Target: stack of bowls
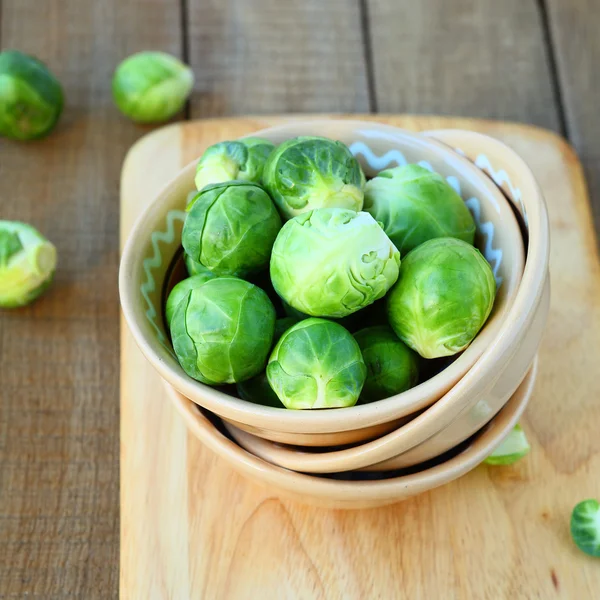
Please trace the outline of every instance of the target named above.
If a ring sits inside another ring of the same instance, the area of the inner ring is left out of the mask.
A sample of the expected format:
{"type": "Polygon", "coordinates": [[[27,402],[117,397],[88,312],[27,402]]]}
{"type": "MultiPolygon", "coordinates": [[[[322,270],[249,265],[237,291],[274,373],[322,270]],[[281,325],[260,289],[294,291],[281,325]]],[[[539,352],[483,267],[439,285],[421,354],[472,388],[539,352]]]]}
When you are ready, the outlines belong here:
{"type": "Polygon", "coordinates": [[[343,508],[357,508],[391,503],[450,481],[471,469],[488,456],[516,424],[531,395],[536,373],[535,358],[548,312],[549,300],[548,264],[549,238],[546,208],[539,188],[524,161],[501,142],[474,132],[447,130],[418,134],[370,122],[327,120],[291,123],[252,134],[277,143],[299,135],[321,135],[344,142],[358,159],[368,177],[397,164],[418,163],[443,175],[460,194],[475,217],[477,228],[476,245],[491,264],[499,288],[492,315],[468,348],[434,376],[406,392],[373,403],[344,408],[315,411],[295,411],[254,404],[188,378],[174,356],[163,316],[164,299],[181,272],[180,238],[187,196],[194,186],[195,164],[191,164],[163,189],[137,222],[123,253],[120,275],[121,301],[126,320],[143,353],[165,382],[166,390],[194,434],[238,470],[300,500],[343,508]]]}

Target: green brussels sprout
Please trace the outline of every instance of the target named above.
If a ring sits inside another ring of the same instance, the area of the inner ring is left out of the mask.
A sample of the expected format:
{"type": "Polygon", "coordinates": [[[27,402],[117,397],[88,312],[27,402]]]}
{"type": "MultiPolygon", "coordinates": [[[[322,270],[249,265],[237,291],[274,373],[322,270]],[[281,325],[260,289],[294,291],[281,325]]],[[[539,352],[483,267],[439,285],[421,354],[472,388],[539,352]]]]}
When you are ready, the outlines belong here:
{"type": "Polygon", "coordinates": [[[191,276],[208,273],[211,273],[211,271],[198,262],[194,261],[188,254],[184,253],[184,261],[189,275],[191,276]]]}
{"type": "Polygon", "coordinates": [[[437,238],[426,242],[414,249],[403,259],[398,280],[388,295],[388,319],[393,330],[405,343],[425,358],[434,358],[453,355],[467,347],[486,321],[493,307],[496,287],[491,267],[478,250],[466,242],[453,238],[437,238]]]}
{"type": "Polygon", "coordinates": [[[419,373],[418,356],[401,341],[387,325],[364,328],[353,335],[361,350],[363,358],[367,368],[367,376],[360,398],[360,402],[371,402],[395,395],[414,387],[418,381],[419,373]]]}
{"type": "Polygon", "coordinates": [[[588,499],[577,504],[574,508],[571,515],[570,528],[572,538],[578,548],[587,554],[594,557],[600,557],[600,503],[595,499],[588,499]]]}
{"type": "Polygon", "coordinates": [[[139,123],[153,123],[166,121],[182,110],[193,87],[194,77],[192,70],[178,59],[171,55],[161,52],[140,52],[130,56],[121,62],[115,71],[112,82],[112,90],[115,103],[124,115],[139,123]]]}
{"type": "Polygon", "coordinates": [[[205,187],[188,209],[189,213],[184,224],[182,235],[182,243],[186,253],[194,260],[219,275],[230,275],[245,276],[259,271],[267,267],[274,241],[281,227],[281,219],[269,196],[259,185],[248,182],[233,181],[205,187]]]}
{"type": "Polygon", "coordinates": [[[276,291],[292,307],[308,315],[341,318],[367,306],[383,296],[397,279],[400,262],[399,253],[377,222],[367,213],[338,208],[326,208],[304,213],[288,221],[281,230],[274,244],[270,266],[271,278],[276,291]]]}
{"type": "Polygon", "coordinates": [[[277,343],[269,359],[266,372],[269,384],[286,407],[290,409],[308,409],[331,408],[353,406],[357,401],[366,378],[366,367],[359,346],[350,333],[337,323],[323,319],[309,318],[298,323],[287,330],[277,343]]]}
{"type": "Polygon", "coordinates": [[[531,449],[524,431],[518,423],[496,449],[484,462],[490,465],[500,465],[504,466],[513,464],[528,454],[531,449]]]}
{"type": "Polygon", "coordinates": [[[173,315],[179,303],[187,296],[188,292],[199,287],[208,281],[217,277],[210,271],[205,269],[203,273],[196,274],[181,281],[174,286],[167,299],[165,307],[165,318],[168,326],[170,327],[173,315]]]}
{"type": "Polygon", "coordinates": [[[443,177],[415,164],[411,164],[382,171],[365,185],[364,210],[370,213],[383,227],[387,234],[403,256],[411,250],[426,241],[441,237],[454,237],[473,245],[476,228],[474,220],[462,199],[443,177]]]}
{"type": "MultiPolygon", "coordinates": [[[[245,400],[259,404],[280,408],[285,408],[280,400],[269,384],[265,370],[258,375],[252,378],[237,384],[237,390],[240,397],[245,400]]],[[[276,320],[273,341],[275,345],[285,331],[298,322],[294,317],[285,317],[276,320]]]]}
{"type": "Polygon", "coordinates": [[[0,308],[14,308],[27,305],[38,297],[48,288],[52,281],[57,263],[57,257],[56,248],[33,227],[24,223],[9,221],[0,221],[0,308]]]}
{"type": "Polygon", "coordinates": [[[13,139],[23,141],[44,137],[54,128],[60,116],[63,106],[63,93],[60,83],[44,64],[35,58],[15,50],[0,51],[0,135],[13,139]]]}
{"type": "Polygon", "coordinates": [[[178,304],[171,321],[171,334],[175,353],[184,371],[192,378],[211,385],[240,382],[255,376],[263,370],[272,344],[275,325],[275,310],[264,291],[250,283],[234,277],[224,277],[210,280],[189,292],[185,298],[178,304]]]}
{"type": "Polygon", "coordinates": [[[242,180],[260,183],[265,163],[268,157],[275,147],[272,142],[259,138],[250,137],[234,141],[224,141],[211,146],[206,150],[198,162],[196,170],[195,183],[199,191],[207,185],[235,180],[242,180]]]}
{"type": "Polygon", "coordinates": [[[361,211],[363,204],[365,177],[358,162],[347,147],[340,142],[320,137],[297,137],[283,143],[271,153],[264,168],[263,183],[285,218],[290,218],[313,209],[329,207],[347,208],[356,211],[361,211]]]}

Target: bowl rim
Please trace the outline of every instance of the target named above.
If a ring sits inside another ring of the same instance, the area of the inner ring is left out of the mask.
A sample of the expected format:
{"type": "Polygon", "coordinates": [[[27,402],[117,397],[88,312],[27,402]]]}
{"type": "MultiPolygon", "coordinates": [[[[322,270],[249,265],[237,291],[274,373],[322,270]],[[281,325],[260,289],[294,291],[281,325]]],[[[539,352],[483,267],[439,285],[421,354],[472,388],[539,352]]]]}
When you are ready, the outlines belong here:
{"type": "MultiPolygon", "coordinates": [[[[198,403],[228,418],[254,426],[288,432],[325,433],[332,431],[349,430],[382,423],[393,418],[397,418],[433,404],[436,400],[429,389],[427,381],[406,392],[373,403],[328,411],[292,411],[252,404],[201,384],[182,374],[175,372],[157,356],[138,325],[132,306],[134,290],[128,284],[132,279],[127,265],[135,254],[135,243],[146,221],[150,219],[160,199],[172,193],[182,179],[194,170],[195,160],[181,171],[160,191],[155,200],[138,218],[131,231],[123,251],[119,276],[119,285],[124,315],[137,343],[146,357],[167,381],[198,403]],[[408,403],[406,399],[421,393],[425,399],[419,403],[408,403]]],[[[334,124],[339,127],[365,127],[382,131],[389,135],[409,137],[434,148],[441,155],[449,156],[460,164],[471,173],[477,173],[487,185],[491,184],[507,206],[509,202],[490,179],[468,159],[459,155],[443,143],[426,137],[426,132],[416,133],[380,123],[338,119],[311,120],[307,121],[294,121],[249,134],[255,136],[268,131],[284,131],[289,128],[297,129],[307,125],[334,124]]],[[[512,298],[512,302],[503,312],[504,319],[488,346],[472,364],[471,369],[479,363],[484,355],[489,355],[491,349],[496,348],[498,339],[506,335],[506,322],[510,322],[518,297],[523,305],[523,279],[528,271],[532,280],[533,260],[539,265],[539,255],[543,256],[543,250],[527,257],[523,272],[523,277],[512,298]]],[[[436,391],[437,398],[451,392],[469,373],[468,369],[455,381],[440,379],[436,391]]],[[[536,238],[536,219],[531,218],[533,230],[530,234],[530,253],[532,249],[531,237],[536,238]]],[[[540,212],[545,213],[542,196],[537,189],[540,212]]],[[[547,260],[542,265],[542,273],[547,267],[547,260]]],[[[514,219],[512,211],[508,206],[508,211],[514,219]]],[[[517,333],[518,329],[513,327],[512,332],[517,333]]]]}
{"type": "Polygon", "coordinates": [[[371,503],[383,505],[399,501],[404,498],[433,489],[458,478],[474,468],[489,456],[518,422],[530,399],[525,393],[525,381],[492,420],[480,431],[463,451],[446,461],[428,469],[412,474],[378,480],[347,481],[331,479],[309,474],[299,473],[270,463],[245,450],[218,430],[215,426],[203,413],[200,407],[164,381],[164,386],[167,394],[184,420],[188,428],[205,446],[225,460],[235,470],[252,479],[277,488],[294,496],[303,496],[307,499],[334,502],[336,507],[351,508],[360,508],[371,503]]]}

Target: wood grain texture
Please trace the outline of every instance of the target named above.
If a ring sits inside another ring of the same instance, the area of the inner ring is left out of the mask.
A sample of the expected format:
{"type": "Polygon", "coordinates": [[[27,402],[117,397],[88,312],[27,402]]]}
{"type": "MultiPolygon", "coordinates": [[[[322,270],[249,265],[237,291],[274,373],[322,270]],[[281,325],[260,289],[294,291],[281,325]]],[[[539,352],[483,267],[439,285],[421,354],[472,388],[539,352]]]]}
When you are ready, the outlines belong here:
{"type": "Polygon", "coordinates": [[[278,0],[208,0],[200,2],[189,2],[189,57],[197,78],[191,105],[192,117],[206,117],[250,113],[297,112],[366,112],[370,111],[358,2],[354,0],[305,0],[301,2],[282,2],[278,0]]]}
{"type": "Polygon", "coordinates": [[[600,229],[600,121],[598,114],[600,103],[600,79],[598,75],[598,65],[600,65],[600,37],[598,33],[600,25],[600,5],[597,0],[571,0],[567,2],[559,0],[546,0],[560,86],[569,138],[582,158],[590,190],[590,194],[597,230],[600,229]]]}
{"type": "MultiPolygon", "coordinates": [[[[540,351],[540,375],[523,423],[533,448],[529,457],[511,468],[480,467],[456,482],[400,504],[377,510],[344,512],[307,507],[278,497],[269,490],[244,480],[185,431],[154,374],[142,358],[125,326],[122,330],[121,429],[122,508],[121,591],[123,598],[221,599],[226,598],[413,598],[476,599],[595,598],[600,587],[600,573],[594,560],[575,549],[567,530],[571,508],[582,498],[600,496],[600,455],[597,362],[600,351],[600,269],[581,169],[573,151],[557,136],[535,128],[491,122],[431,117],[393,117],[382,115],[373,118],[413,129],[453,127],[474,129],[496,136],[515,148],[531,165],[545,193],[550,210],[553,239],[551,261],[553,296],[546,337],[540,351]]],[[[153,190],[216,139],[232,138],[281,121],[274,117],[192,122],[163,130],[143,140],[130,154],[122,177],[122,235],[128,231],[139,210],[151,200],[153,190]]]]}
{"type": "Polygon", "coordinates": [[[118,577],[119,489],[118,323],[119,307],[116,285],[118,258],[118,181],[123,156],[133,141],[146,131],[127,122],[112,105],[110,82],[115,64],[130,53],[149,47],[180,53],[179,12],[169,0],[82,2],[78,0],[3,0],[2,5],[1,38],[3,48],[18,48],[44,59],[64,85],[66,107],[58,127],[48,139],[24,144],[0,140],[0,212],[2,218],[30,221],[58,246],[59,262],[55,285],[46,296],[29,308],[0,313],[0,598],[116,598],[118,577]]]}
{"type": "Polygon", "coordinates": [[[437,0],[367,0],[377,111],[384,112],[428,113],[493,118],[527,122],[553,129],[558,125],[547,58],[544,49],[542,26],[536,0],[455,0],[444,2],[437,0]]]}

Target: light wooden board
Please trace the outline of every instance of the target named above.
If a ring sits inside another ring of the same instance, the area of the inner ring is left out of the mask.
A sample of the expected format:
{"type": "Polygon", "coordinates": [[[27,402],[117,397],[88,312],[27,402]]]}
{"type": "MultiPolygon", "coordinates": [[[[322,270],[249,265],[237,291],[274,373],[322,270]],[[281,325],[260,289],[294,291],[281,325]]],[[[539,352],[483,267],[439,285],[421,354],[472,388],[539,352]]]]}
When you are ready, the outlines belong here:
{"type": "MultiPolygon", "coordinates": [[[[122,324],[121,375],[121,594],[124,599],[324,598],[339,599],[391,598],[462,599],[545,598],[586,599],[600,596],[600,564],[577,550],[570,540],[568,526],[571,508],[584,497],[600,497],[600,380],[597,375],[600,352],[600,269],[584,182],[578,160],[569,147],[554,134],[526,126],[472,120],[378,115],[376,119],[412,129],[455,127],[475,129],[496,136],[513,146],[531,165],[548,197],[553,236],[551,261],[553,296],[547,331],[541,348],[539,382],[523,423],[532,444],[531,456],[513,467],[481,467],[456,482],[395,506],[376,510],[343,512],[313,508],[277,498],[270,490],[243,479],[190,435],[164,394],[158,380],[122,324]]],[[[121,196],[121,236],[123,241],[137,215],[151,200],[156,190],[212,142],[241,135],[276,122],[277,118],[262,117],[191,122],[175,125],[148,136],[133,148],[123,174],[121,196]]]]}

